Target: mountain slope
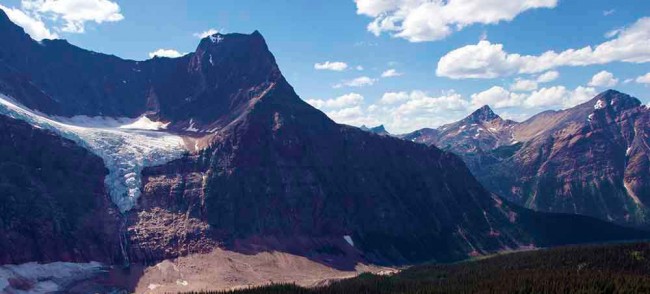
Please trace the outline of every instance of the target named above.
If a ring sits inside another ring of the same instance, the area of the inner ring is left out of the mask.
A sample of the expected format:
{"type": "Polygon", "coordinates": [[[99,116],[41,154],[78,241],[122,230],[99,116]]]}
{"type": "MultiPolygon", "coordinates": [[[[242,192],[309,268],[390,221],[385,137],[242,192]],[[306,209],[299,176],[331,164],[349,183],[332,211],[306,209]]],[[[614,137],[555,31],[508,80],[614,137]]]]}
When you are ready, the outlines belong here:
{"type": "Polygon", "coordinates": [[[103,179],[106,173],[101,160],[73,142],[46,131],[31,126],[27,123],[0,116],[0,189],[0,260],[0,264],[14,264],[32,261],[44,262],[61,261],[82,261],[93,260],[109,263],[121,260],[119,246],[119,213],[106,194],[103,179]]]}
{"type": "MultiPolygon", "coordinates": [[[[535,210],[589,215],[610,221],[622,223],[642,224],[649,221],[646,211],[650,195],[648,189],[650,185],[648,155],[650,151],[647,134],[650,111],[636,98],[611,90],[602,93],[585,103],[562,111],[546,111],[520,123],[510,123],[503,138],[512,137],[512,142],[494,140],[490,141],[468,140],[466,135],[455,128],[448,137],[438,135],[435,139],[424,141],[431,144],[447,144],[449,149],[463,157],[474,174],[488,189],[515,202],[535,210]]],[[[451,126],[465,125],[466,119],[451,126]]]]}

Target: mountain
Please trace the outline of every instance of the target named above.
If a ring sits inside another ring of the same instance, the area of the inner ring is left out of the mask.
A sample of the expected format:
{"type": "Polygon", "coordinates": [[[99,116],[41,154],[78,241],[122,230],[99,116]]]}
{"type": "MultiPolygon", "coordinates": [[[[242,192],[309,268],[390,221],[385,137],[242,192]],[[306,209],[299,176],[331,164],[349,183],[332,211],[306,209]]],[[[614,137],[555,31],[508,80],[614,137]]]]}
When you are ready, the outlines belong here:
{"type": "Polygon", "coordinates": [[[485,105],[460,121],[442,126],[437,129],[423,129],[401,136],[408,140],[429,145],[435,145],[446,150],[452,150],[460,154],[473,153],[490,150],[502,146],[510,145],[514,142],[513,133],[513,127],[517,124],[513,121],[509,120],[505,120],[493,112],[489,106],[485,105]]]}
{"type": "Polygon", "coordinates": [[[363,125],[360,128],[361,130],[381,135],[390,135],[390,133],[385,129],[384,125],[380,125],[375,127],[368,128],[367,126],[363,125]]]}
{"type": "Polygon", "coordinates": [[[507,146],[517,143],[514,137],[514,127],[518,124],[510,120],[505,120],[493,112],[489,106],[485,105],[475,111],[465,118],[457,122],[444,125],[436,129],[422,129],[409,134],[400,136],[406,140],[429,145],[434,145],[445,150],[451,151],[461,156],[472,169],[474,164],[480,164],[491,157],[484,155],[489,151],[502,146],[507,146]]]}
{"type": "MultiPolygon", "coordinates": [[[[609,90],[580,105],[566,110],[542,112],[521,123],[509,123],[503,138],[511,137],[511,143],[486,145],[481,141],[468,141],[466,135],[455,133],[445,141],[428,141],[433,144],[446,143],[450,150],[464,157],[475,176],[490,190],[515,202],[535,210],[589,215],[605,220],[628,224],[645,224],[649,221],[646,208],[650,200],[648,155],[650,151],[647,134],[650,111],[635,98],[617,91],[609,90]]],[[[465,124],[460,122],[451,125],[465,124]]]]}
{"type": "MultiPolygon", "coordinates": [[[[128,281],[149,273],[136,265],[161,265],[148,268],[161,270],[175,257],[204,257],[221,250],[257,256],[263,252],[286,252],[337,269],[354,271],[359,263],[406,264],[428,261],[451,261],[502,250],[573,243],[646,237],[647,233],[623,229],[587,218],[541,214],[514,206],[488,191],[476,180],[459,157],[447,151],[386,136],[378,136],[353,127],[338,124],[299,98],[279,69],[261,34],[216,34],[201,40],[195,51],[179,58],[155,58],[145,61],[132,61],[81,49],[60,40],[35,42],[0,12],[0,38],[8,44],[0,49],[0,113],[6,121],[17,124],[0,144],[18,164],[1,170],[0,179],[13,179],[24,170],[25,181],[3,180],[17,185],[15,195],[33,189],[32,202],[10,196],[9,217],[0,227],[5,236],[27,235],[27,245],[42,237],[69,241],[59,247],[45,243],[20,256],[23,247],[4,245],[6,262],[91,262],[133,265],[128,281]],[[562,230],[547,231],[551,224],[600,234],[568,235],[562,230]],[[34,161],[34,153],[53,148],[57,155],[34,161]],[[53,231],[37,232],[50,224],[53,231]],[[43,147],[30,152],[30,145],[43,147]]],[[[211,269],[209,262],[194,265],[201,270],[211,269]]]]}

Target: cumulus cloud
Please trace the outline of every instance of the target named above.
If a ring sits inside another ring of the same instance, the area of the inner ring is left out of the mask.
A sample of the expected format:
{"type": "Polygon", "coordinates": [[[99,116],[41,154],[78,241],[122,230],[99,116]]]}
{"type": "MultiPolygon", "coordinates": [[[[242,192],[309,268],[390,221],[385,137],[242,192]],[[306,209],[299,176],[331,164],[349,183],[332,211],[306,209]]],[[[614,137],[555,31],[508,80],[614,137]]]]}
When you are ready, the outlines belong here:
{"type": "Polygon", "coordinates": [[[123,20],[124,16],[120,12],[120,8],[117,3],[107,0],[21,0],[21,8],[11,8],[1,5],[0,8],[7,14],[11,21],[22,27],[34,40],[51,39],[59,38],[58,34],[52,31],[71,33],[85,33],[86,22],[93,22],[99,24],[107,22],[115,22],[123,20]],[[43,20],[44,18],[53,24],[53,29],[48,27],[43,20]]]}
{"type": "Polygon", "coordinates": [[[567,108],[572,107],[593,98],[597,93],[594,88],[580,86],[573,90],[569,90],[563,86],[553,86],[555,87],[543,88],[534,92],[524,101],[524,106],[529,107],[560,107],[567,108]]]}
{"type": "Polygon", "coordinates": [[[619,80],[615,78],[613,74],[607,71],[601,71],[594,75],[589,83],[589,86],[600,87],[612,87],[616,85],[617,85],[619,80]]]}
{"type": "Polygon", "coordinates": [[[175,50],[171,49],[158,49],[158,50],[151,52],[148,54],[150,58],[157,57],[155,56],[161,57],[165,57],[174,58],[183,56],[184,55],[175,50]]]}
{"type": "Polygon", "coordinates": [[[81,33],[85,32],[85,26],[87,22],[94,22],[98,24],[106,22],[115,22],[123,20],[124,16],[121,14],[119,5],[113,1],[105,0],[21,0],[22,9],[40,17],[46,17],[50,19],[59,20],[64,23],[57,28],[64,32],[75,33],[81,33]]]}
{"type": "Polygon", "coordinates": [[[333,86],[334,88],[351,87],[362,87],[369,86],[373,85],[376,81],[378,79],[371,78],[367,76],[363,76],[350,80],[348,80],[333,86]]]}
{"type": "Polygon", "coordinates": [[[0,9],[4,11],[12,22],[22,27],[25,31],[28,34],[34,39],[38,41],[45,39],[54,39],[59,38],[57,34],[52,32],[46,27],[45,23],[40,20],[40,18],[36,18],[26,14],[26,13],[19,9],[15,8],[10,8],[0,5],[0,9]]]}
{"type": "Polygon", "coordinates": [[[510,88],[513,91],[530,91],[538,89],[538,85],[537,81],[525,79],[516,79],[514,84],[511,85],[510,88]]]}
{"type": "Polygon", "coordinates": [[[650,84],[650,73],[647,73],[647,74],[640,76],[635,79],[636,82],[642,84],[650,84]]]}
{"type": "Polygon", "coordinates": [[[365,98],[363,96],[357,93],[350,93],[331,99],[324,100],[322,99],[310,99],[305,101],[315,107],[320,109],[333,108],[347,108],[361,104],[365,98]]]}
{"type": "Polygon", "coordinates": [[[413,42],[417,42],[441,40],[454,32],[475,24],[496,24],[503,21],[510,21],[520,14],[528,10],[540,8],[554,8],[557,4],[558,0],[517,0],[501,1],[497,4],[492,0],[455,0],[441,1],[419,0],[355,0],[358,14],[372,17],[373,21],[367,26],[367,30],[378,36],[385,31],[395,37],[403,38],[413,42]]]}
{"type": "Polygon", "coordinates": [[[563,86],[547,87],[528,93],[516,93],[502,87],[494,86],[484,91],[473,94],[466,100],[462,95],[452,90],[435,95],[420,90],[384,93],[376,104],[367,105],[362,98],[355,98],[357,94],[352,93],[329,100],[312,99],[307,102],[322,110],[331,118],[337,122],[356,126],[384,124],[390,133],[403,133],[426,127],[435,127],[462,119],[477,108],[487,104],[496,109],[502,109],[504,117],[522,120],[542,110],[569,108],[593,98],[596,94],[596,90],[591,87],[578,87],[574,89],[568,89],[563,86]]]}
{"type": "Polygon", "coordinates": [[[388,93],[384,93],[379,101],[380,104],[385,104],[389,105],[398,103],[403,102],[409,99],[410,95],[406,92],[386,92],[388,93]]]}
{"type": "Polygon", "coordinates": [[[395,69],[389,69],[385,71],[381,74],[381,77],[385,78],[401,76],[404,74],[400,72],[399,72],[395,69]]]}
{"type": "Polygon", "coordinates": [[[216,34],[220,32],[221,31],[214,28],[210,28],[207,30],[202,32],[198,32],[193,34],[194,37],[202,39],[216,34]]]}
{"type": "Polygon", "coordinates": [[[555,71],[549,71],[542,74],[537,77],[537,82],[540,83],[546,83],[551,82],[559,78],[559,72],[555,71]]]}
{"type": "Polygon", "coordinates": [[[314,64],[314,69],[318,70],[322,70],[341,71],[345,70],[348,68],[348,64],[344,62],[337,61],[333,62],[327,61],[326,62],[314,64]]]}
{"type": "Polygon", "coordinates": [[[591,87],[586,87],[580,86],[572,90],[568,89],[563,86],[545,87],[530,93],[519,93],[513,92],[498,86],[495,86],[482,92],[471,95],[471,105],[475,108],[487,105],[497,109],[502,108],[516,108],[520,112],[528,108],[541,108],[545,109],[560,108],[569,108],[593,98],[596,94],[596,90],[591,87]]]}
{"type": "Polygon", "coordinates": [[[495,86],[487,90],[471,95],[471,103],[474,108],[480,107],[484,105],[489,105],[494,108],[504,108],[520,106],[522,105],[526,96],[525,94],[519,94],[511,92],[499,86],[495,86]]]}
{"type": "Polygon", "coordinates": [[[608,63],[613,62],[644,63],[650,62],[650,17],[645,17],[638,20],[632,25],[617,32],[613,38],[594,47],[589,46],[578,49],[570,49],[560,52],[548,51],[540,55],[523,55],[505,52],[503,44],[493,44],[486,40],[479,41],[477,45],[469,45],[453,50],[440,58],[436,72],[438,76],[460,79],[471,78],[486,79],[519,74],[527,74],[538,73],[562,66],[583,66],[608,63]]]}

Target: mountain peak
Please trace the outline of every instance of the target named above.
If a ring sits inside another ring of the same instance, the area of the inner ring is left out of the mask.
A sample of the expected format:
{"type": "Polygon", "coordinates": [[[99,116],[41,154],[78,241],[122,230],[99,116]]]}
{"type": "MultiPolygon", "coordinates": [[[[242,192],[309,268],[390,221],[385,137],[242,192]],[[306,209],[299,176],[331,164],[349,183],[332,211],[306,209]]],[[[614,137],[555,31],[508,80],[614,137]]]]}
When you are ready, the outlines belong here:
{"type": "Polygon", "coordinates": [[[633,108],[640,106],[641,102],[636,98],[621,92],[615,90],[609,89],[597,95],[593,98],[587,102],[583,104],[585,108],[586,107],[592,107],[596,110],[606,108],[610,108],[616,112],[633,108]]]}
{"type": "Polygon", "coordinates": [[[375,127],[367,127],[366,125],[362,125],[360,128],[360,129],[368,132],[382,135],[389,134],[386,130],[383,124],[375,127]]]}
{"type": "Polygon", "coordinates": [[[475,111],[466,118],[475,121],[491,121],[496,119],[500,119],[502,118],[495,113],[493,111],[488,105],[485,105],[475,111]]]}

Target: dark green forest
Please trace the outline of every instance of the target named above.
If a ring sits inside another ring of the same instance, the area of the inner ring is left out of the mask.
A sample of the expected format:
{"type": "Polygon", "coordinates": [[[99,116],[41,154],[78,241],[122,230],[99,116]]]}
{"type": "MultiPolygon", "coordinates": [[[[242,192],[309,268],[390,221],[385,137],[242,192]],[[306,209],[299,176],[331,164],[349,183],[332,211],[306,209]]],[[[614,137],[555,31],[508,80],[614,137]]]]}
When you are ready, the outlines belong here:
{"type": "Polygon", "coordinates": [[[450,264],[423,265],[412,267],[392,276],[380,276],[364,274],[356,278],[339,281],[323,287],[307,289],[291,285],[277,285],[226,292],[204,292],[191,294],[215,294],[230,293],[245,294],[286,293],[323,294],[346,293],[650,293],[650,243],[577,246],[495,255],[491,257],[450,264]]]}

